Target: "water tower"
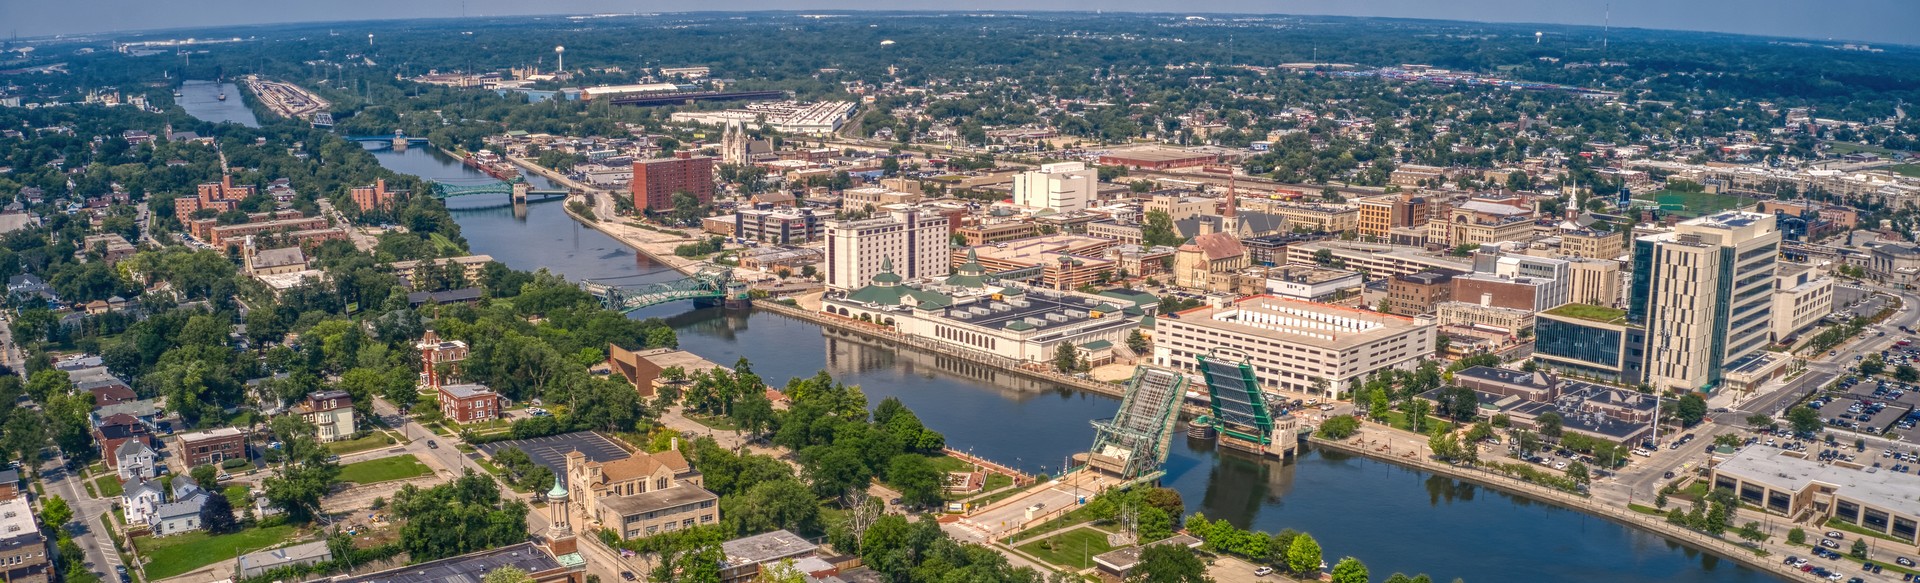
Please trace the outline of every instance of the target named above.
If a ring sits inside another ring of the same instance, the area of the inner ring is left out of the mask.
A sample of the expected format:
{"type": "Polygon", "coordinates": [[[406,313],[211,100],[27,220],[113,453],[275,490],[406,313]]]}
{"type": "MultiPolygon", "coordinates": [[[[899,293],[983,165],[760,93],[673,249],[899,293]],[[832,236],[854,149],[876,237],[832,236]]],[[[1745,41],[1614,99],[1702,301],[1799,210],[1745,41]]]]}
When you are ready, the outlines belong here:
{"type": "Polygon", "coordinates": [[[556,54],[558,73],[564,73],[564,46],[556,46],[554,50],[556,54]]]}

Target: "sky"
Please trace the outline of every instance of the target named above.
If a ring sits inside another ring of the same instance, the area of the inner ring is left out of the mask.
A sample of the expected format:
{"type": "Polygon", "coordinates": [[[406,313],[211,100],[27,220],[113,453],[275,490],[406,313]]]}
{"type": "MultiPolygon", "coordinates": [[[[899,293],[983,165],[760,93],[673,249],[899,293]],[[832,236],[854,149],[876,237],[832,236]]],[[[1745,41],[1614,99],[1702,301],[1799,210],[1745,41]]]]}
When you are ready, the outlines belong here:
{"type": "MultiPolygon", "coordinates": [[[[82,0],[75,2],[40,0],[0,0],[0,35],[27,37],[64,34],[275,23],[448,17],[707,10],[1040,10],[1166,12],[1178,5],[1162,0],[755,0],[735,0],[722,7],[696,3],[629,0],[82,0]]],[[[1776,36],[1920,45],[1920,0],[1217,0],[1197,5],[1208,12],[1398,17],[1474,21],[1601,25],[1610,9],[1612,26],[1705,31],[1776,36]]]]}

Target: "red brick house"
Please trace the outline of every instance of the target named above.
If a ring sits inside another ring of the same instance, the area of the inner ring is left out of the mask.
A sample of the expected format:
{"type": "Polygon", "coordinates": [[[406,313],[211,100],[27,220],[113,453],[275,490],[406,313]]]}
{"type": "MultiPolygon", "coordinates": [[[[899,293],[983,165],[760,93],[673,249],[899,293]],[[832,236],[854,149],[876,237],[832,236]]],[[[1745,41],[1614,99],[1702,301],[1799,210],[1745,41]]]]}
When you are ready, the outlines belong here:
{"type": "Polygon", "coordinates": [[[446,418],[462,424],[492,420],[500,417],[501,405],[500,396],[489,388],[479,384],[459,384],[439,387],[439,401],[442,411],[446,418]]]}

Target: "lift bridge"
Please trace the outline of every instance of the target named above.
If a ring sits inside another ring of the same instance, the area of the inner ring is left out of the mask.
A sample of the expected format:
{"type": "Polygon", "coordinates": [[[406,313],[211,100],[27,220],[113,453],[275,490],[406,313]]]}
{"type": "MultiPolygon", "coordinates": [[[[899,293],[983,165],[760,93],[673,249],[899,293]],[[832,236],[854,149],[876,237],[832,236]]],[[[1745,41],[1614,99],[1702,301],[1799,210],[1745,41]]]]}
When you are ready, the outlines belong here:
{"type": "Polygon", "coordinates": [[[628,313],[651,306],[683,300],[694,300],[697,305],[722,305],[729,308],[745,307],[750,304],[746,283],[732,278],[731,269],[709,266],[685,277],[671,281],[636,284],[620,284],[589,280],[581,283],[580,287],[600,300],[606,308],[628,313]]]}

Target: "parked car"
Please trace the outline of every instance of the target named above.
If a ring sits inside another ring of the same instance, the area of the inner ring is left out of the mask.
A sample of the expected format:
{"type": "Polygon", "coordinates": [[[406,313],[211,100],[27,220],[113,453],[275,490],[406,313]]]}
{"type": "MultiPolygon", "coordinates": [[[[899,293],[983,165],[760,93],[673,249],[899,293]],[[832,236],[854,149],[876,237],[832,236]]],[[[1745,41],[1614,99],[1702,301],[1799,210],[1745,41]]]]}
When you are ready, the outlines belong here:
{"type": "Polygon", "coordinates": [[[1265,566],[1254,569],[1253,574],[1258,577],[1265,577],[1272,574],[1274,570],[1272,567],[1265,566]]]}

